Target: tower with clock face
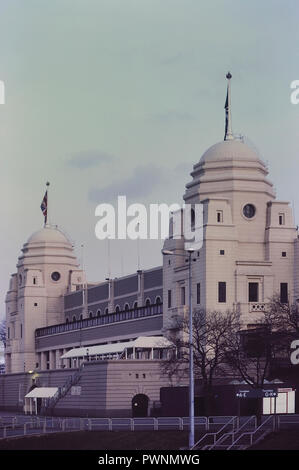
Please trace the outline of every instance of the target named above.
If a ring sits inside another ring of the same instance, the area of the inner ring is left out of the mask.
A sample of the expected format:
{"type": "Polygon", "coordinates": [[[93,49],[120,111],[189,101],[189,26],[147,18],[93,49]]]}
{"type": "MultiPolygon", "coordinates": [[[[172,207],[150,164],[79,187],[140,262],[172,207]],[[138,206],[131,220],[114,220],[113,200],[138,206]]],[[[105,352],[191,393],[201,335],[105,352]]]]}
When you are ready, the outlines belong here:
{"type": "Polygon", "coordinates": [[[63,308],[63,296],[70,288],[76,277],[77,284],[82,285],[84,273],[78,267],[78,263],[71,244],[64,234],[56,227],[46,226],[32,235],[24,245],[17,264],[17,272],[12,275],[6,298],[6,320],[7,330],[6,359],[6,372],[20,372],[32,370],[39,368],[55,368],[55,364],[51,364],[56,358],[44,355],[40,357],[35,353],[35,329],[55,324],[64,323],[63,308]],[[46,364],[40,364],[41,360],[46,364]]]}
{"type": "MultiPolygon", "coordinates": [[[[220,311],[233,310],[240,313],[244,326],[250,327],[258,321],[271,298],[277,295],[282,303],[299,301],[299,256],[298,235],[289,203],[276,200],[272,183],[267,179],[268,172],[265,164],[255,149],[245,143],[243,138],[235,138],[232,131],[230,97],[230,83],[232,76],[227,73],[227,95],[225,105],[225,132],[224,141],[218,143],[209,148],[195,165],[191,174],[193,180],[186,185],[184,201],[192,206],[203,204],[203,227],[197,227],[195,221],[195,229],[203,233],[203,246],[194,255],[192,261],[192,297],[194,309],[203,309],[211,311],[220,311]]],[[[183,257],[169,255],[163,257],[164,294],[163,305],[163,323],[165,331],[171,329],[177,316],[185,315],[189,308],[185,304],[184,292],[188,287],[188,267],[183,257]]],[[[185,246],[183,233],[180,240],[172,237],[170,228],[170,236],[164,243],[165,250],[181,253],[185,246]]]]}
{"type": "MultiPolygon", "coordinates": [[[[279,295],[283,301],[293,300],[295,296],[294,283],[294,256],[297,239],[291,208],[287,202],[276,200],[272,184],[267,177],[268,172],[265,164],[256,151],[240,139],[230,138],[210,147],[192,169],[192,181],[187,184],[184,199],[185,203],[195,205],[199,203],[203,204],[203,247],[195,253],[192,265],[193,282],[192,287],[194,308],[221,311],[232,309],[240,312],[245,325],[251,325],[255,323],[273,295],[279,295]]],[[[167,329],[176,314],[182,314],[188,307],[183,304],[181,295],[182,289],[188,289],[188,270],[183,257],[164,256],[164,327],[167,329]],[[168,302],[171,296],[172,302],[168,302]]],[[[184,246],[183,240],[174,240],[170,237],[165,243],[164,248],[168,250],[182,250],[184,246]]]]}

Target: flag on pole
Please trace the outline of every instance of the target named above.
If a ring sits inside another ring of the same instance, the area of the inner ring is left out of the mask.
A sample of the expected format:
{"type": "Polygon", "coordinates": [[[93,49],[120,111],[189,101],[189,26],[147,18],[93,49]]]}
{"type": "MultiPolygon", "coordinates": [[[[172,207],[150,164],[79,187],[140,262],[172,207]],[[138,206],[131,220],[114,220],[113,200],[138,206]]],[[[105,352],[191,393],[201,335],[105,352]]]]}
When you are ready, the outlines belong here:
{"type": "Polygon", "coordinates": [[[47,221],[47,212],[48,200],[48,196],[47,191],[46,191],[40,207],[44,216],[44,222],[46,225],[47,221]]]}

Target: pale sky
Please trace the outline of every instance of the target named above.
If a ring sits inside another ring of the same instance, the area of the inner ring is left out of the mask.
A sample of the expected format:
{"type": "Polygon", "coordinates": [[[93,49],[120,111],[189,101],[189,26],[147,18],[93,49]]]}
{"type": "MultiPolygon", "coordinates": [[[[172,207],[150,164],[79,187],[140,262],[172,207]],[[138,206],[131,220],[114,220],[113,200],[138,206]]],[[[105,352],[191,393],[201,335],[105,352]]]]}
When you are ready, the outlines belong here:
{"type": "MultiPolygon", "coordinates": [[[[107,243],[97,240],[94,233],[96,205],[102,202],[113,202],[118,194],[126,194],[130,202],[180,202],[192,167],[208,147],[223,139],[226,84],[225,75],[229,69],[232,74],[232,119],[234,132],[249,137],[269,165],[269,178],[274,183],[278,199],[290,201],[295,207],[296,221],[299,225],[298,157],[299,153],[299,107],[290,103],[290,82],[299,78],[299,4],[297,0],[266,0],[260,1],[224,0],[0,0],[0,80],[5,81],[6,105],[0,105],[0,212],[1,218],[0,317],[4,315],[4,299],[10,275],[14,271],[20,249],[31,233],[42,227],[43,219],[40,207],[47,179],[51,182],[50,194],[51,220],[67,233],[76,246],[79,258],[81,243],[85,246],[84,262],[89,281],[101,281],[108,274],[107,243]]],[[[137,242],[112,241],[111,246],[111,275],[117,277],[137,270],[137,242]]],[[[149,268],[161,264],[161,242],[141,241],[140,246],[141,268],[149,268]]]]}

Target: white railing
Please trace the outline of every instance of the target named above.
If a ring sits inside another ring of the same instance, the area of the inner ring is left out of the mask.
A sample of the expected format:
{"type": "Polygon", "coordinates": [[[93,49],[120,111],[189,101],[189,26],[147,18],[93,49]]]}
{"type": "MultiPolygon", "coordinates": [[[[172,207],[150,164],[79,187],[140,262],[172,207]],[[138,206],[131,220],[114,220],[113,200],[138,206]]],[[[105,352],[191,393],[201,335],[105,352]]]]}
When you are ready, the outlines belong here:
{"type": "Polygon", "coordinates": [[[266,310],[266,303],[260,302],[256,302],[258,303],[249,303],[249,311],[252,312],[256,312],[254,311],[261,312],[265,312],[266,310]]]}
{"type": "Polygon", "coordinates": [[[246,419],[244,423],[239,427],[239,423],[238,421],[237,428],[237,429],[228,433],[223,434],[212,446],[208,446],[208,449],[211,450],[216,447],[220,445],[228,448],[232,446],[238,437],[240,433],[240,432],[246,430],[253,422],[254,429],[256,429],[257,420],[256,416],[251,416],[247,419],[246,419]],[[225,441],[226,441],[230,439],[230,443],[225,445],[225,441]]]}
{"type": "Polygon", "coordinates": [[[266,435],[275,430],[275,415],[271,415],[265,419],[260,426],[257,427],[254,431],[242,433],[234,442],[232,445],[227,448],[227,450],[231,450],[234,446],[239,447],[241,444],[241,440],[248,438],[248,441],[241,446],[244,448],[251,446],[264,438],[266,435]],[[239,445],[238,444],[239,441],[239,445]]]}
{"type": "Polygon", "coordinates": [[[200,448],[200,446],[203,446],[205,440],[211,438],[213,442],[212,444],[215,445],[217,440],[221,437],[227,427],[232,426],[232,427],[234,431],[238,418],[237,416],[233,416],[218,430],[215,432],[211,433],[207,433],[198,440],[191,449],[192,450],[200,448]]]}
{"type": "MultiPolygon", "coordinates": [[[[59,417],[31,416],[20,415],[0,418],[0,439],[18,436],[36,434],[43,434],[56,432],[85,431],[112,431],[129,430],[133,431],[148,430],[179,430],[184,431],[189,430],[189,417],[160,417],[128,418],[99,418],[59,417]]],[[[256,443],[272,430],[299,428],[299,415],[271,415],[266,417],[260,426],[256,427],[256,416],[241,418],[233,416],[195,417],[195,429],[205,433],[193,447],[215,448],[219,445],[228,449],[240,447],[247,447],[256,443]],[[251,432],[247,429],[252,423],[255,427],[251,432]],[[225,444],[226,439],[230,439],[229,445],[225,444]],[[240,425],[241,419],[245,420],[240,425]]]]}

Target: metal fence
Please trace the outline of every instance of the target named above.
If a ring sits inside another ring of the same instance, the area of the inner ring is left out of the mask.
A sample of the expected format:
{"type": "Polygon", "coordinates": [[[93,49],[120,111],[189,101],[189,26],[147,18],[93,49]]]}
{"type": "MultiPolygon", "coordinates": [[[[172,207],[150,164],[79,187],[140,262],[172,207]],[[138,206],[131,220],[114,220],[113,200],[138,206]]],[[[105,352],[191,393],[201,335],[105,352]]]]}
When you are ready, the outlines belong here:
{"type": "MultiPolygon", "coordinates": [[[[17,416],[4,416],[0,417],[0,439],[19,436],[42,434],[57,432],[86,431],[153,431],[168,430],[189,431],[189,417],[174,417],[122,418],[90,418],[68,417],[55,417],[33,416],[19,415],[17,416]]],[[[241,429],[242,425],[248,420],[248,417],[219,416],[212,416],[208,417],[195,417],[195,430],[202,433],[211,433],[217,437],[219,436],[221,430],[225,430],[232,425],[233,429],[241,429]]],[[[272,414],[271,416],[275,422],[275,430],[299,428],[299,415],[278,415],[274,418],[272,414]]],[[[263,421],[267,421],[270,416],[266,416],[263,421]]],[[[212,443],[217,442],[214,438],[212,443]]]]}

